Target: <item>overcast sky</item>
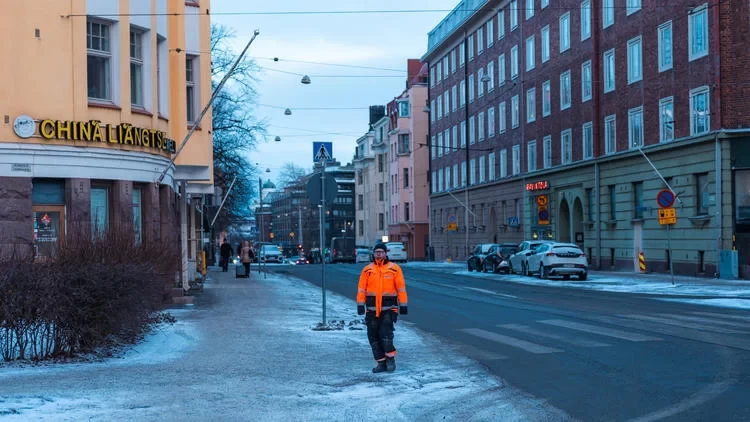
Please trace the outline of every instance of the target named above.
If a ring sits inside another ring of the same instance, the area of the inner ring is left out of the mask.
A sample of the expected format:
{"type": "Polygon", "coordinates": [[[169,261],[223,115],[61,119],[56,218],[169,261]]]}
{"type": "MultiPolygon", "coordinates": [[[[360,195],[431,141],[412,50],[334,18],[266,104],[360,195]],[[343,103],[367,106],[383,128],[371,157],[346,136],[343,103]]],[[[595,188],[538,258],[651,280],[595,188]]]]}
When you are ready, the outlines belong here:
{"type": "Polygon", "coordinates": [[[257,116],[268,123],[268,141],[260,143],[257,150],[250,153],[249,162],[259,164],[262,170],[271,169],[270,178],[275,181],[281,167],[288,161],[309,169],[313,164],[312,141],[332,141],[334,158],[345,164],[350,162],[354,153],[356,139],[367,131],[368,106],[385,104],[401,93],[405,85],[407,58],[419,58],[426,53],[427,33],[458,4],[458,0],[325,0],[312,2],[308,0],[282,0],[267,2],[232,0],[212,0],[212,22],[232,28],[236,32],[235,49],[238,53],[256,28],[261,31],[248,53],[264,69],[257,87],[259,94],[257,116]],[[251,14],[247,13],[354,11],[386,11],[423,10],[422,12],[349,14],[323,13],[251,14]],[[299,61],[392,69],[397,71],[362,69],[294,62],[299,61]],[[310,75],[312,82],[309,86],[300,83],[301,77],[279,71],[310,75]],[[306,110],[302,108],[344,108],[340,110],[306,110]],[[285,116],[283,110],[288,107],[292,110],[292,116],[285,116]],[[282,142],[274,142],[275,136],[281,136],[282,142]],[[360,77],[325,77],[338,75],[360,77]],[[274,63],[272,57],[277,57],[282,60],[274,63]],[[246,14],[222,15],[236,12],[246,14]]]}

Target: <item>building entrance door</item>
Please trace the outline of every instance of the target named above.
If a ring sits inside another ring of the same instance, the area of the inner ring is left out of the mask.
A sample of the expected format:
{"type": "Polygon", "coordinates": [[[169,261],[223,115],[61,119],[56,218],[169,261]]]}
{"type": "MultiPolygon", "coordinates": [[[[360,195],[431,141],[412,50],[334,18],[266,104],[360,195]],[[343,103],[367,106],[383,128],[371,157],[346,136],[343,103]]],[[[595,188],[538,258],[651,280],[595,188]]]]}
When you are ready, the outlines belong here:
{"type": "Polygon", "coordinates": [[[57,249],[65,234],[65,207],[60,205],[38,205],[32,207],[33,215],[33,234],[35,253],[35,258],[40,259],[50,258],[55,256],[57,249]]]}
{"type": "Polygon", "coordinates": [[[643,244],[643,236],[642,234],[643,230],[643,226],[642,222],[633,222],[633,256],[634,272],[640,272],[639,261],[639,254],[642,250],[643,244]]]}

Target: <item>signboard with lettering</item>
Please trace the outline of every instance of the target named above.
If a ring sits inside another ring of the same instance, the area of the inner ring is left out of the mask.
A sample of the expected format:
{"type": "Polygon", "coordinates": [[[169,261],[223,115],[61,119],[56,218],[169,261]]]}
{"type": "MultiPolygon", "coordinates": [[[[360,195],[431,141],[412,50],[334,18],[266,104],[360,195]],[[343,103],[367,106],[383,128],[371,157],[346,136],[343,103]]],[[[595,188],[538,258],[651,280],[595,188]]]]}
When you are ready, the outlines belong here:
{"type": "Polygon", "coordinates": [[[526,191],[530,191],[545,190],[549,188],[549,184],[547,180],[542,180],[540,181],[533,182],[529,183],[526,183],[525,188],[526,191]]]}
{"type": "Polygon", "coordinates": [[[676,224],[677,219],[676,214],[676,210],[673,208],[665,208],[658,210],[658,216],[660,225],[665,225],[676,224]]]}

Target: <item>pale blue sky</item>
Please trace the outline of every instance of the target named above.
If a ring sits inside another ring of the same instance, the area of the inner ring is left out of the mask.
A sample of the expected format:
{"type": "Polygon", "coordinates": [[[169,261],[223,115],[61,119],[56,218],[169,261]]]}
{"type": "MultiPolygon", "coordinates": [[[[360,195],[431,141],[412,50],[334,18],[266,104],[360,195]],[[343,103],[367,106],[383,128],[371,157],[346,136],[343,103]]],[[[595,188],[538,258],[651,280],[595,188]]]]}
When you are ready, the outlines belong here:
{"type": "Polygon", "coordinates": [[[333,141],[333,156],[343,163],[350,162],[355,151],[355,140],[367,130],[369,105],[383,105],[401,93],[405,85],[407,58],[421,58],[426,52],[428,32],[458,4],[458,0],[326,0],[322,1],[282,0],[269,2],[232,0],[212,0],[212,22],[230,27],[236,32],[235,49],[238,53],[256,28],[261,31],[248,52],[264,69],[257,87],[259,95],[257,115],[268,123],[268,141],[259,143],[257,151],[250,152],[250,162],[271,169],[270,178],[275,181],[280,168],[289,161],[305,168],[311,168],[313,164],[312,141],[333,141]],[[247,12],[261,13],[276,12],[352,11],[351,10],[381,11],[386,10],[446,10],[442,12],[348,14],[318,14],[254,15],[250,14],[222,15],[222,13],[247,12]],[[281,59],[394,69],[401,72],[362,69],[268,60],[274,56],[281,59]],[[301,77],[278,71],[311,75],[311,85],[300,84],[301,77]],[[324,108],[339,107],[345,110],[304,110],[300,108],[324,108]],[[334,75],[385,76],[390,77],[323,77],[334,75]],[[284,116],[286,106],[292,110],[292,116],[284,116]],[[274,142],[275,135],[282,137],[282,142],[274,142]]]}

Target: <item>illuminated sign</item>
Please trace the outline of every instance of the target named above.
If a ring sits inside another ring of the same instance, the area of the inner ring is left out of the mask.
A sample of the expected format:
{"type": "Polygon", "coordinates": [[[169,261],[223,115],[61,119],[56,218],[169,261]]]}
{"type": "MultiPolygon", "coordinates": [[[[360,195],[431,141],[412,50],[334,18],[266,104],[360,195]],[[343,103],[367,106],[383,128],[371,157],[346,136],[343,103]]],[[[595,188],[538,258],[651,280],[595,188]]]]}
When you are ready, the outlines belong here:
{"type": "Polygon", "coordinates": [[[531,183],[527,183],[525,186],[526,191],[529,191],[544,190],[549,188],[549,184],[547,180],[541,180],[543,181],[539,181],[531,183]]]}
{"type": "Polygon", "coordinates": [[[127,123],[123,123],[118,125],[104,124],[97,120],[83,121],[68,121],[45,119],[38,122],[38,135],[47,140],[55,139],[71,141],[80,141],[94,143],[126,145],[144,147],[175,154],[176,148],[175,140],[168,139],[166,133],[155,129],[139,128],[127,123]]]}

